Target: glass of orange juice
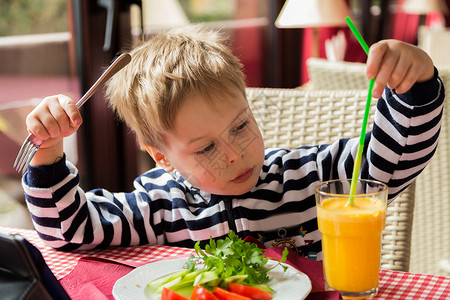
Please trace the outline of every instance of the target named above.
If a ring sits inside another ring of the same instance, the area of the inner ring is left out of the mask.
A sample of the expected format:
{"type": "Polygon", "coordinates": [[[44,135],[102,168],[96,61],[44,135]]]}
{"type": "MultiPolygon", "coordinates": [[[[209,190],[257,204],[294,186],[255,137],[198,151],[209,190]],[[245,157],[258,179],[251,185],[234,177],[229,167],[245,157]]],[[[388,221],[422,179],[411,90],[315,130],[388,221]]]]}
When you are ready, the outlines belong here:
{"type": "Polygon", "coordinates": [[[384,183],[371,180],[358,180],[356,193],[353,197],[353,205],[349,204],[351,179],[325,181],[315,186],[318,226],[322,236],[323,265],[326,288],[339,291],[344,299],[360,299],[374,297],[378,292],[378,284],[381,250],[381,235],[385,226],[386,208],[388,189],[384,183]]]}

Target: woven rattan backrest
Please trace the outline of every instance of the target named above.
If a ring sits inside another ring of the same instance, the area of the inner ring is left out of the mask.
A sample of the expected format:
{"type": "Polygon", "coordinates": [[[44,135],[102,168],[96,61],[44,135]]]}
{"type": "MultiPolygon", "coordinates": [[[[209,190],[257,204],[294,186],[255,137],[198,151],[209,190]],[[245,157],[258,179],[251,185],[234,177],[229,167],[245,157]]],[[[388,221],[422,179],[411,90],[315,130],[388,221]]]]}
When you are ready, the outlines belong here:
{"type": "MultiPolygon", "coordinates": [[[[333,142],[340,138],[347,137],[359,137],[361,129],[367,94],[367,90],[356,90],[350,91],[339,90],[331,91],[292,89],[247,88],[247,98],[260,128],[267,147],[278,147],[293,148],[304,145],[314,145],[333,142]]],[[[382,268],[392,270],[409,271],[410,241],[412,226],[412,217],[414,205],[414,183],[394,201],[388,207],[386,223],[382,241],[382,268]]],[[[376,102],[374,98],[371,108],[369,124],[372,124],[376,102]]]]}
{"type": "Polygon", "coordinates": [[[440,76],[443,81],[446,92],[446,97],[438,146],[436,152],[428,165],[425,169],[418,177],[416,181],[416,200],[412,235],[411,256],[411,271],[419,273],[445,275],[450,277],[450,270],[444,268],[445,260],[450,261],[450,108],[448,103],[450,96],[450,67],[438,67],[440,76]]]}
{"type": "MultiPolygon", "coordinates": [[[[247,88],[247,95],[248,99],[265,141],[267,147],[284,147],[291,148],[304,145],[314,145],[333,142],[339,138],[359,136],[361,129],[367,94],[367,90],[343,91],[325,91],[286,89],[252,88],[247,88]]],[[[373,101],[370,115],[372,118],[375,107],[375,101],[373,101]]],[[[371,118],[367,124],[373,123],[371,118]]]]}
{"type": "Polygon", "coordinates": [[[325,90],[341,90],[364,89],[368,89],[368,80],[366,74],[366,65],[363,63],[357,63],[341,61],[331,61],[324,59],[311,57],[306,62],[309,78],[308,86],[312,89],[325,90]]]}

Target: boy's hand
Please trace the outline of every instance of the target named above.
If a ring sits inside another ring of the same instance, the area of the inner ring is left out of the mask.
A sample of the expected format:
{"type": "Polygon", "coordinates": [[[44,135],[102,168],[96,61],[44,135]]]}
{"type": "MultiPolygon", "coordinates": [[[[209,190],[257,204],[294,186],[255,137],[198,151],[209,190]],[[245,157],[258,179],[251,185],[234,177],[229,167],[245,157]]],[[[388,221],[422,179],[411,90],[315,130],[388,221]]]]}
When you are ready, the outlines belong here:
{"type": "Polygon", "coordinates": [[[395,89],[398,94],[406,93],[415,82],[421,82],[426,81],[432,78],[434,74],[434,66],[433,62],[426,52],[416,46],[397,40],[384,40],[373,44],[370,48],[369,55],[367,61],[367,76],[370,78],[376,78],[372,94],[376,98],[380,98],[386,85],[391,89],[395,89]]]}
{"type": "Polygon", "coordinates": [[[34,157],[31,162],[32,165],[43,165],[52,164],[62,157],[63,153],[63,138],[72,134],[78,129],[82,122],[82,117],[74,101],[68,97],[63,95],[58,95],[45,98],[26,118],[26,122],[28,131],[40,139],[46,140],[41,146],[34,157]]]}

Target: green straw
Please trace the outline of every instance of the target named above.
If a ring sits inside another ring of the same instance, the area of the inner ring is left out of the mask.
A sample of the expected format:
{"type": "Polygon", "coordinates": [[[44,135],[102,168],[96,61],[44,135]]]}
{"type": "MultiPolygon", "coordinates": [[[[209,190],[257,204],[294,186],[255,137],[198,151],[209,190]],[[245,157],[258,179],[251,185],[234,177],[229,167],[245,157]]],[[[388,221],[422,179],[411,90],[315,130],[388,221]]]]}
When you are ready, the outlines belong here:
{"type": "Polygon", "coordinates": [[[369,50],[369,48],[367,44],[364,40],[356,27],[350,18],[350,17],[347,16],[345,19],[346,22],[349,27],[354,35],[368,56],[369,50]]]}
{"type": "MultiPolygon", "coordinates": [[[[358,147],[353,170],[350,189],[349,205],[354,206],[354,196],[356,193],[357,183],[360,170],[361,163],[363,150],[364,146],[365,136],[368,119],[371,104],[372,94],[375,79],[370,79],[366,104],[361,133],[358,147]]],[[[369,47],[362,37],[350,18],[346,16],[345,20],[358,41],[368,56],[369,51],[369,47]]]]}

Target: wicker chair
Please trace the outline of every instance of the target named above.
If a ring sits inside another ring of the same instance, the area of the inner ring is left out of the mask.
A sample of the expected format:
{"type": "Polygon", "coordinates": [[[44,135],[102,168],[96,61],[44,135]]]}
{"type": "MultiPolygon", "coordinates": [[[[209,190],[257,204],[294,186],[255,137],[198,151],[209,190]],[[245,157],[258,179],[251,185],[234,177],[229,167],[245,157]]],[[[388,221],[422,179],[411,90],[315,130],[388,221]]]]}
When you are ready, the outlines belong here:
{"type": "MultiPolygon", "coordinates": [[[[410,268],[411,272],[443,275],[450,276],[450,272],[444,270],[440,264],[445,259],[450,260],[450,175],[450,109],[446,102],[443,117],[441,131],[439,142],[436,152],[429,164],[416,180],[416,196],[413,227],[412,233],[411,256],[411,263],[410,268]]],[[[439,70],[440,76],[444,83],[447,101],[450,96],[450,68],[440,67],[439,70]]]]}
{"type": "Polygon", "coordinates": [[[341,61],[331,61],[324,59],[311,57],[306,62],[309,78],[308,86],[310,89],[321,90],[342,90],[363,89],[367,89],[369,84],[366,74],[366,64],[341,61]]]}
{"type": "MultiPolygon", "coordinates": [[[[367,90],[339,91],[323,91],[291,89],[247,88],[247,95],[250,106],[260,127],[264,139],[267,146],[292,148],[301,145],[311,145],[334,142],[338,138],[359,136],[361,129],[367,94],[367,90]]],[[[385,269],[404,271],[409,271],[410,243],[414,202],[414,183],[394,201],[388,206],[386,224],[382,240],[382,252],[381,267],[385,269]]],[[[373,100],[371,115],[372,117],[376,106],[373,100]]]]}
{"type": "MultiPolygon", "coordinates": [[[[450,138],[448,134],[450,127],[450,109],[446,103],[442,123],[442,127],[437,150],[432,160],[421,175],[416,179],[416,203],[412,235],[411,256],[411,272],[434,274],[450,276],[450,271],[442,268],[441,263],[445,260],[450,261],[450,236],[449,232],[450,224],[450,138]]],[[[450,98],[450,29],[432,29],[420,25],[418,32],[418,46],[428,53],[438,68],[446,90],[446,98],[450,98]]]]}

